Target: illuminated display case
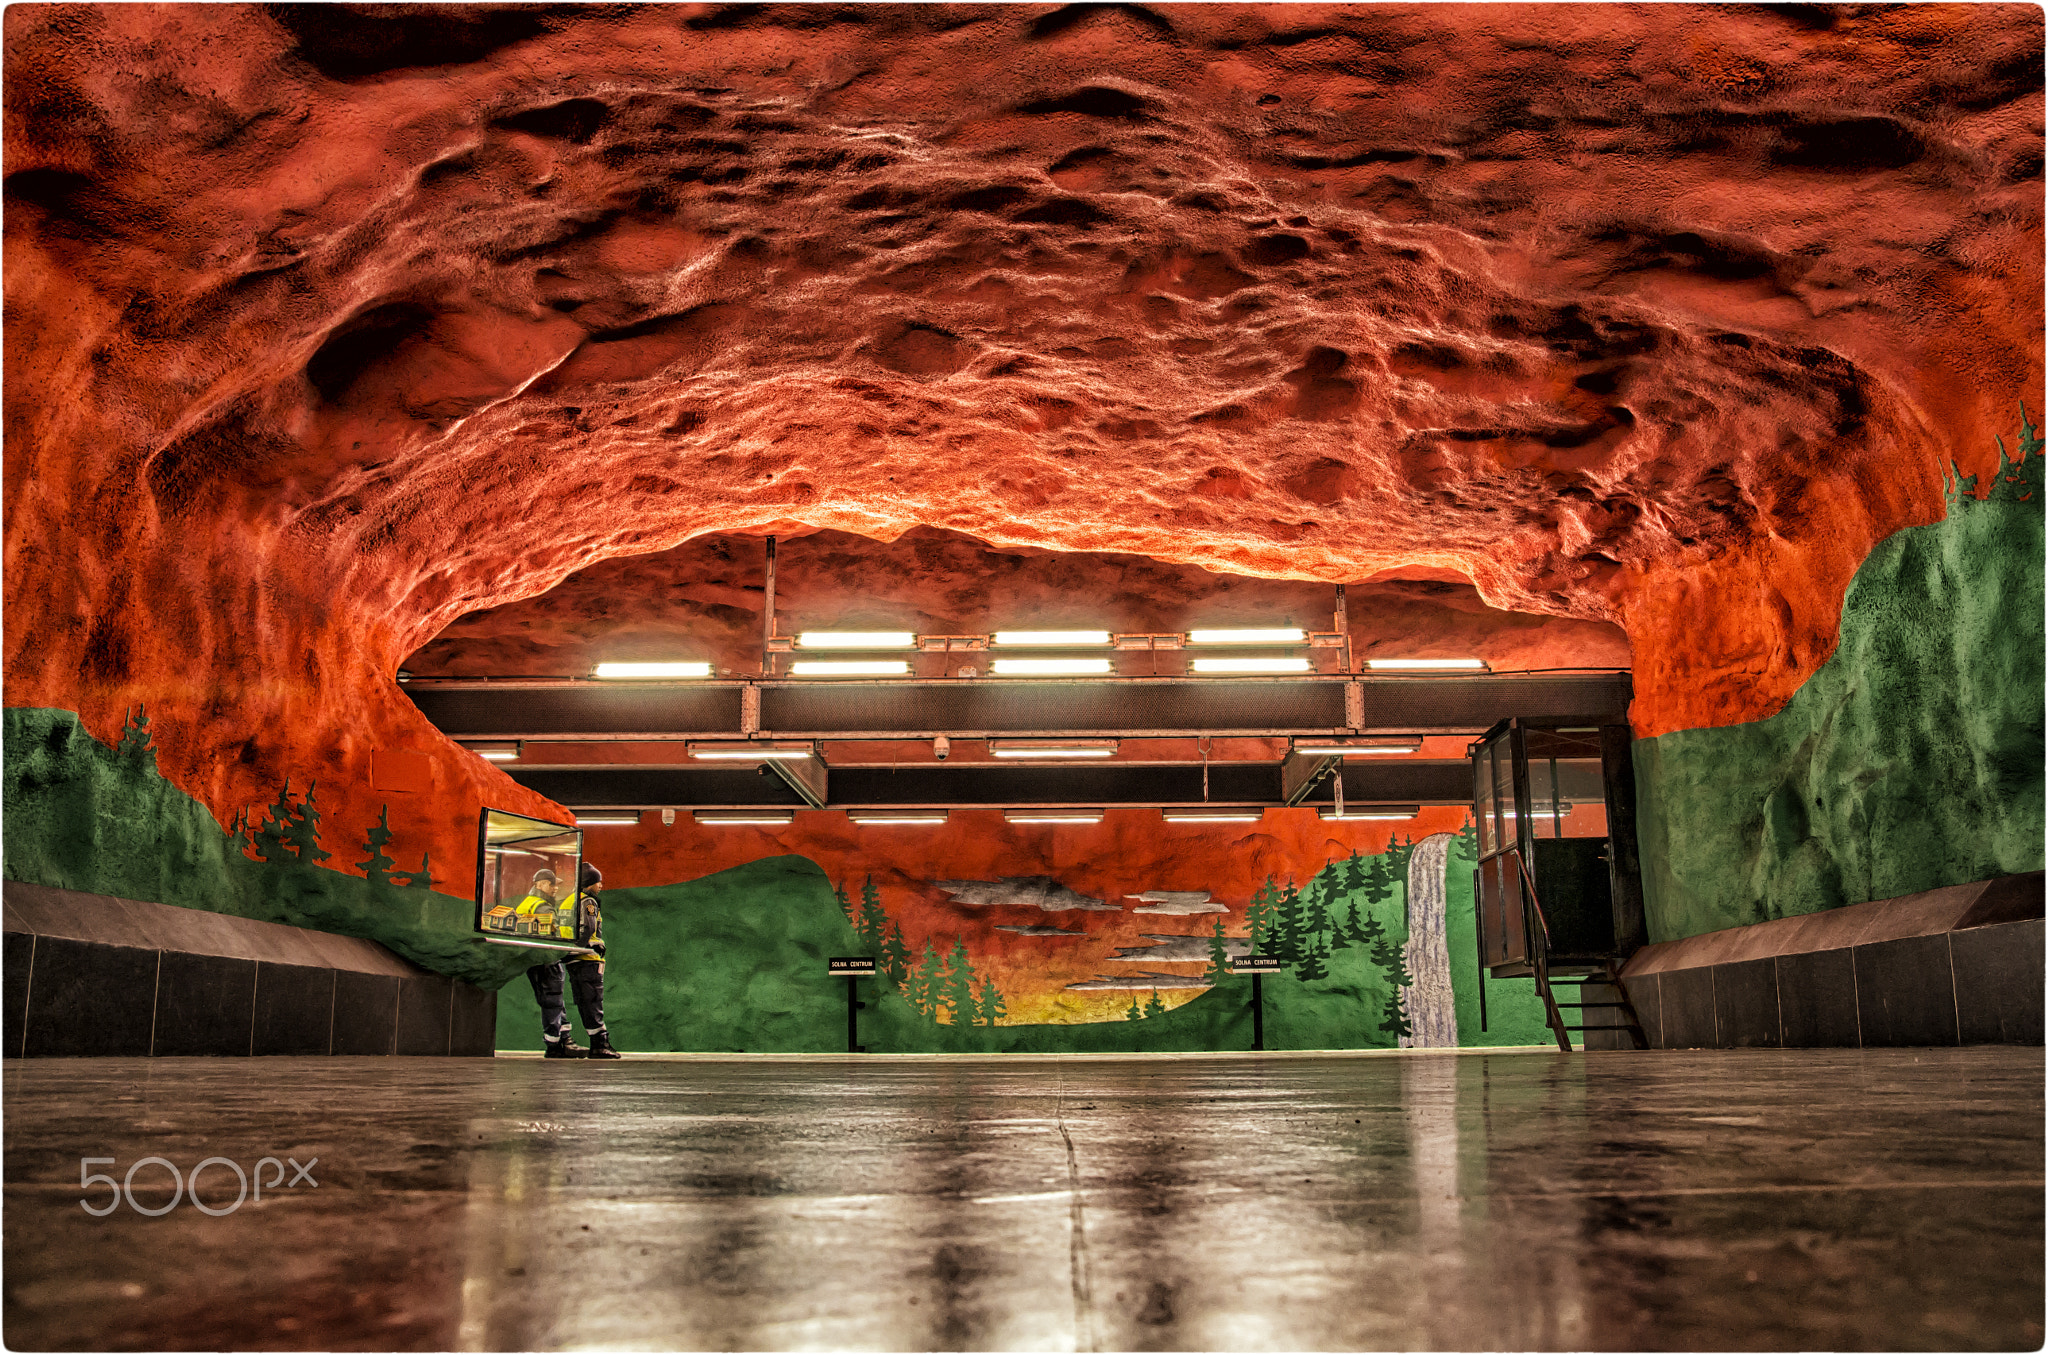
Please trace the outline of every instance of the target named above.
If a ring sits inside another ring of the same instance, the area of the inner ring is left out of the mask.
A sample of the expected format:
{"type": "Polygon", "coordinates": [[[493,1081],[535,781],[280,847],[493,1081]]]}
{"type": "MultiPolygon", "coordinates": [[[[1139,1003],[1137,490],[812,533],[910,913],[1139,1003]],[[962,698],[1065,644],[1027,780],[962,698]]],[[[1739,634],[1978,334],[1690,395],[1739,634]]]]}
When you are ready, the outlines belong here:
{"type": "Polygon", "coordinates": [[[574,826],[541,820],[487,807],[480,813],[476,929],[495,939],[563,945],[574,941],[573,913],[581,858],[582,831],[574,826]]]}

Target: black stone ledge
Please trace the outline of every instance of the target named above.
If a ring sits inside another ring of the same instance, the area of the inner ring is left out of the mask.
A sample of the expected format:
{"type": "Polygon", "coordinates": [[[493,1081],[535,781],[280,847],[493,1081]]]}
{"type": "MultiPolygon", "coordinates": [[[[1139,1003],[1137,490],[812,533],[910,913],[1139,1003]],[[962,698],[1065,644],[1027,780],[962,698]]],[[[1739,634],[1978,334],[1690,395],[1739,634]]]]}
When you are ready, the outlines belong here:
{"type": "Polygon", "coordinates": [[[2044,873],[2033,872],[1709,933],[1645,947],[1632,957],[1620,976],[1655,1048],[1948,1046],[1983,1043],[2043,1044],[2044,873]]]}
{"type": "Polygon", "coordinates": [[[427,972],[373,941],[192,909],[6,880],[4,884],[5,1002],[0,1014],[0,1047],[5,1056],[347,1054],[492,1056],[497,994],[427,972]]]}

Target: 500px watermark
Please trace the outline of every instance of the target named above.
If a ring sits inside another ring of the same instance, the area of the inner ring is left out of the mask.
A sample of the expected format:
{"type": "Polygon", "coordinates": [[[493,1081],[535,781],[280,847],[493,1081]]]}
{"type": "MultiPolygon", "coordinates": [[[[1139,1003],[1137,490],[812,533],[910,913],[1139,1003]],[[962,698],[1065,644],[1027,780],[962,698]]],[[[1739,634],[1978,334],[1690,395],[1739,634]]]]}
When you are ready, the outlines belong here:
{"type": "Polygon", "coordinates": [[[302,1166],[295,1158],[260,1158],[251,1174],[231,1159],[216,1156],[200,1161],[186,1176],[166,1158],[151,1155],[133,1163],[119,1182],[109,1175],[91,1172],[93,1166],[117,1164],[114,1157],[87,1157],[81,1159],[81,1189],[91,1190],[104,1186],[112,1192],[111,1198],[97,1208],[91,1199],[80,1199],[81,1208],[97,1218],[113,1213],[125,1201],[134,1212],[152,1217],[168,1214],[185,1198],[202,1213],[217,1217],[234,1213],[250,1196],[252,1175],[255,1201],[261,1202],[263,1189],[296,1188],[302,1183],[317,1188],[319,1184],[310,1173],[319,1160],[316,1156],[302,1166]],[[135,1199],[134,1184],[137,1173],[147,1167],[160,1167],[168,1172],[174,1187],[170,1200],[159,1207],[145,1207],[135,1199]],[[199,1198],[200,1177],[209,1167],[232,1171],[239,1188],[233,1203],[219,1208],[199,1198]],[[273,1178],[265,1181],[264,1168],[276,1168],[273,1178]],[[285,1163],[289,1163],[295,1175],[285,1180],[285,1163]]]}

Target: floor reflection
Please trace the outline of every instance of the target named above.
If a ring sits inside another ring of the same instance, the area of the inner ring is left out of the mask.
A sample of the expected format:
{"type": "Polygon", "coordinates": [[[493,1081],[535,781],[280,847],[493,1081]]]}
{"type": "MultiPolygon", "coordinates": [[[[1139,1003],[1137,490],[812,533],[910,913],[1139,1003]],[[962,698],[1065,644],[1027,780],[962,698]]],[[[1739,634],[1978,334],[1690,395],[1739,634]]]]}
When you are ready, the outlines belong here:
{"type": "Polygon", "coordinates": [[[600,1069],[521,1060],[36,1061],[6,1064],[5,1341],[15,1349],[1485,1349],[2037,1347],[2042,1337],[2042,1054],[2039,1049],[1604,1054],[1405,1054],[1127,1059],[644,1059],[600,1069]],[[79,1209],[80,1157],[249,1160],[286,1152],[321,1158],[319,1189],[276,1193],[231,1215],[89,1216],[79,1209]]]}

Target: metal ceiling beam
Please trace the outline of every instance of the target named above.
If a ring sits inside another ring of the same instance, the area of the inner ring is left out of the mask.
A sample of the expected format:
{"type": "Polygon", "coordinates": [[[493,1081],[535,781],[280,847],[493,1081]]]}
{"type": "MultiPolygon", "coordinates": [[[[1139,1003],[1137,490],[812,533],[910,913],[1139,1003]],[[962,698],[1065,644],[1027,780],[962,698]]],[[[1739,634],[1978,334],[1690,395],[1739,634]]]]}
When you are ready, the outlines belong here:
{"type": "MultiPolygon", "coordinates": [[[[1034,766],[909,764],[898,767],[848,767],[831,769],[828,808],[1113,806],[1254,805],[1278,807],[1283,803],[1280,763],[1210,763],[1205,798],[1201,764],[1153,765],[1034,766]]],[[[801,808],[808,802],[782,776],[748,769],[652,768],[617,764],[575,769],[504,768],[519,783],[562,804],[578,807],[662,808],[771,806],[801,808]]],[[[1471,794],[1470,764],[1464,760],[1405,759],[1342,767],[1346,804],[1395,803],[1466,804],[1471,794]]],[[[1333,799],[1333,778],[1325,778],[1300,802],[1321,803],[1333,799]]]]}
{"type": "Polygon", "coordinates": [[[412,679],[403,688],[431,722],[450,737],[577,741],[631,740],[707,736],[832,739],[969,738],[1055,736],[1112,737],[1284,736],[1376,732],[1474,735],[1511,716],[1540,723],[1601,725],[1625,722],[1632,691],[1627,673],[1405,678],[1203,679],[1101,678],[1069,681],[927,680],[612,683],[577,679],[452,680],[412,679]]]}

